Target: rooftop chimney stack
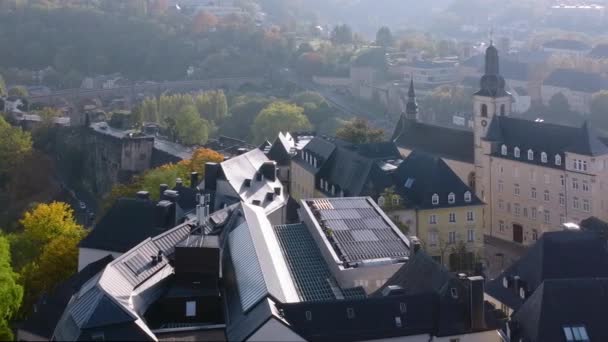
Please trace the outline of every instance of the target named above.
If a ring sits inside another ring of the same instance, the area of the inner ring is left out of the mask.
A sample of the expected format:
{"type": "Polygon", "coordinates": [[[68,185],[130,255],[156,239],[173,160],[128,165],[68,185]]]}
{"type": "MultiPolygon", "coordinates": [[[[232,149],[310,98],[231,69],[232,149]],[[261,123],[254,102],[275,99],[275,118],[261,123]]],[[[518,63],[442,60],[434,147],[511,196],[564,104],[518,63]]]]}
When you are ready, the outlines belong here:
{"type": "Polygon", "coordinates": [[[199,181],[198,180],[198,176],[199,178],[198,172],[193,172],[190,174],[190,178],[191,188],[196,188],[198,185],[199,181]]]}
{"type": "Polygon", "coordinates": [[[272,161],[267,161],[262,164],[260,171],[265,178],[271,181],[275,181],[276,179],[277,171],[277,167],[276,162],[272,161]]]}
{"type": "Polygon", "coordinates": [[[180,178],[176,178],[176,182],[175,180],[176,186],[177,188],[181,188],[183,185],[183,180],[180,178]]]}
{"type": "Polygon", "coordinates": [[[209,162],[205,164],[204,187],[206,191],[215,191],[217,184],[217,179],[219,175],[220,169],[220,164],[209,162]]]}
{"type": "Polygon", "coordinates": [[[136,197],[136,198],[144,200],[149,200],[150,196],[148,191],[142,191],[144,190],[137,192],[136,197]]]}
{"type": "Polygon", "coordinates": [[[169,189],[168,185],[166,184],[160,184],[159,189],[159,195],[161,200],[166,199],[162,196],[164,196],[164,192],[169,189]]]}
{"type": "Polygon", "coordinates": [[[471,321],[471,329],[474,331],[479,331],[485,329],[486,325],[485,323],[484,296],[484,278],[480,276],[473,277],[468,277],[469,289],[470,313],[471,321]]]}

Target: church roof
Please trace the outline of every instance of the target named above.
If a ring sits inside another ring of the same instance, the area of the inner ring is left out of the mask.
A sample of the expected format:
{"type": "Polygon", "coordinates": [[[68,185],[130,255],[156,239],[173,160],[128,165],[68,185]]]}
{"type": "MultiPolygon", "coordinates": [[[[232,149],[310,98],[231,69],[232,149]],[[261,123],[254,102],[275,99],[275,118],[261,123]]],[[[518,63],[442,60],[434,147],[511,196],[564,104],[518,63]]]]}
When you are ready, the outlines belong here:
{"type": "Polygon", "coordinates": [[[422,123],[412,120],[401,118],[393,136],[393,141],[400,147],[424,152],[444,158],[470,163],[474,163],[474,139],[473,132],[465,130],[449,128],[422,123]]]}
{"type": "MultiPolygon", "coordinates": [[[[581,127],[573,127],[503,116],[496,116],[492,121],[485,139],[491,141],[499,142],[506,145],[510,148],[518,147],[524,154],[528,149],[532,149],[535,153],[535,161],[539,161],[536,154],[544,152],[551,156],[558,154],[562,155],[566,152],[592,156],[602,155],[608,153],[608,148],[605,143],[601,141],[596,132],[586,123],[581,127]]],[[[527,158],[522,157],[521,161],[528,161],[527,158]]],[[[495,153],[500,156],[500,150],[495,153]]]]}

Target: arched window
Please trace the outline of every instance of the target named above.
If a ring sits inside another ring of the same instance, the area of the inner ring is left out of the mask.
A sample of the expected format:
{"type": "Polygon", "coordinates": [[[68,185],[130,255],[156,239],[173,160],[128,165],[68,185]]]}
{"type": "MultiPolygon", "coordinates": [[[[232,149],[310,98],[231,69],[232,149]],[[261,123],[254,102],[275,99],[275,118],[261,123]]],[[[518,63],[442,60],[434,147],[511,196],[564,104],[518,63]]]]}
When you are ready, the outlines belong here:
{"type": "Polygon", "coordinates": [[[481,116],[483,117],[487,117],[488,115],[488,109],[486,104],[482,104],[481,107],[481,116]]]}
{"type": "Polygon", "coordinates": [[[503,144],[501,147],[501,154],[506,156],[508,154],[508,150],[506,145],[503,144]]]}
{"type": "Polygon", "coordinates": [[[381,195],[378,199],[378,204],[381,208],[382,207],[385,205],[385,198],[382,196],[381,195]]]}
{"type": "Polygon", "coordinates": [[[470,191],[466,191],[464,195],[464,199],[467,203],[471,202],[472,198],[472,195],[470,191]]]}
{"type": "Polygon", "coordinates": [[[530,148],[527,153],[528,155],[528,160],[534,160],[534,153],[530,148]]]}
{"type": "Polygon", "coordinates": [[[450,204],[454,204],[455,202],[455,195],[454,193],[450,193],[448,196],[448,203],[450,204]]]}
{"type": "Polygon", "coordinates": [[[439,195],[437,194],[433,194],[432,197],[432,204],[434,205],[438,205],[439,203],[439,195]]]}
{"type": "Polygon", "coordinates": [[[517,147],[515,147],[514,150],[514,155],[516,158],[520,158],[520,149],[517,147]]]}
{"type": "Polygon", "coordinates": [[[541,155],[541,162],[543,163],[547,163],[547,154],[544,152],[542,152],[541,155]]]}
{"type": "Polygon", "coordinates": [[[393,195],[392,201],[392,205],[396,206],[399,205],[400,201],[400,198],[399,197],[395,195],[394,197],[393,195]]]}
{"type": "Polygon", "coordinates": [[[555,165],[559,165],[558,166],[562,164],[562,159],[560,155],[558,153],[555,157],[555,165]]]}
{"type": "Polygon", "coordinates": [[[506,108],[505,104],[502,104],[500,108],[500,112],[501,116],[507,115],[506,114],[506,108]]]}

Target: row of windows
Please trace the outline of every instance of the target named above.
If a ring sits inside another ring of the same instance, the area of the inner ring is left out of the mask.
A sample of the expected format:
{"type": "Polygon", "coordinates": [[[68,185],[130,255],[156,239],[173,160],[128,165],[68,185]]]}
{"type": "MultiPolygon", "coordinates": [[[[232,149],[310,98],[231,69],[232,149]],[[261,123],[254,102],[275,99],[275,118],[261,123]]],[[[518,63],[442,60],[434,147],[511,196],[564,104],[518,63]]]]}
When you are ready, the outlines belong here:
{"type": "Polygon", "coordinates": [[[522,217],[528,218],[532,220],[536,220],[539,215],[543,214],[544,223],[549,224],[551,219],[551,215],[549,210],[542,210],[544,211],[539,210],[535,207],[531,207],[528,211],[528,207],[523,207],[518,203],[514,203],[512,206],[511,203],[506,203],[506,207],[504,200],[500,199],[498,202],[498,210],[505,210],[509,213],[513,213],[517,217],[524,216],[522,217]]]}
{"type": "MultiPolygon", "coordinates": [[[[584,180],[580,181],[580,184],[578,178],[571,178],[572,190],[578,190],[580,189],[585,192],[591,192],[591,187],[588,180],[584,180]]],[[[530,170],[530,181],[535,184],[536,181],[536,174],[535,170],[530,170]]],[[[501,192],[504,190],[504,180],[498,180],[498,191],[501,192]]],[[[551,184],[551,178],[549,174],[544,174],[544,184],[551,184]]],[[[515,179],[519,177],[519,170],[516,166],[513,170],[515,179]]],[[[564,175],[560,175],[560,184],[565,187],[565,180],[564,175]]],[[[499,170],[500,175],[504,175],[504,167],[500,165],[499,170]]]]}
{"type": "Polygon", "coordinates": [[[344,197],[344,192],[342,189],[338,190],[336,186],[332,184],[331,186],[328,181],[321,178],[319,183],[320,187],[320,190],[324,190],[327,193],[331,193],[332,197],[337,195],[340,197],[344,197]]]}
{"type": "Polygon", "coordinates": [[[318,167],[318,159],[309,152],[307,151],[302,150],[301,153],[301,158],[311,165],[316,168],[318,167]]]}
{"type": "MultiPolygon", "coordinates": [[[[466,221],[469,222],[474,222],[475,220],[475,215],[473,211],[468,211],[466,214],[466,221]]],[[[437,214],[432,214],[430,215],[429,216],[429,224],[438,224],[437,214]]],[[[448,217],[449,223],[456,223],[456,213],[449,213],[448,217]]]]}
{"type": "MultiPolygon", "coordinates": [[[[469,204],[472,200],[472,195],[470,191],[466,191],[464,194],[464,201],[469,204]]],[[[456,195],[453,193],[449,193],[448,196],[448,204],[454,204],[456,201],[456,195]]],[[[440,201],[439,195],[437,194],[433,194],[432,197],[432,204],[434,205],[438,205],[440,201]]]]}
{"type": "MultiPolygon", "coordinates": [[[[556,154],[554,158],[554,163],[558,166],[562,165],[562,159],[561,155],[557,154],[556,154]]],[[[548,161],[548,157],[547,153],[543,152],[541,152],[540,157],[542,163],[547,163],[548,161]]],[[[527,152],[527,159],[531,161],[533,161],[535,157],[534,155],[534,151],[530,149],[527,152]]],[[[508,148],[504,143],[501,147],[501,153],[504,157],[508,155],[508,148]]],[[[513,154],[515,158],[520,158],[521,156],[521,152],[519,148],[515,147],[513,150],[513,154]]]]}
{"type": "MultiPolygon", "coordinates": [[[[504,232],[505,230],[506,224],[505,226],[505,221],[501,220],[499,220],[499,230],[500,232],[504,232]]],[[[538,241],[538,230],[534,229],[532,231],[532,240],[536,241],[537,239],[538,241]]]]}
{"type": "MultiPolygon", "coordinates": [[[[536,170],[531,168],[530,173],[530,182],[535,183],[536,181],[536,170]]],[[[550,184],[551,182],[551,177],[548,173],[543,175],[544,183],[546,184],[550,184]]],[[[515,178],[519,178],[520,173],[518,167],[513,167],[513,177],[515,178]]],[[[505,172],[504,171],[504,166],[500,165],[498,169],[501,176],[503,176],[505,172]]]]}
{"type": "MultiPolygon", "coordinates": [[[[439,243],[439,232],[433,231],[434,232],[429,232],[428,237],[428,241],[430,246],[437,246],[439,243]]],[[[455,244],[457,241],[457,232],[455,231],[452,231],[448,232],[448,239],[447,244],[455,244]]],[[[468,229],[467,232],[467,236],[466,241],[470,243],[475,241],[475,230],[473,229],[468,229]]]]}
{"type": "Polygon", "coordinates": [[[573,159],[573,169],[575,170],[582,171],[586,171],[588,170],[587,161],[578,159],[573,159]]]}

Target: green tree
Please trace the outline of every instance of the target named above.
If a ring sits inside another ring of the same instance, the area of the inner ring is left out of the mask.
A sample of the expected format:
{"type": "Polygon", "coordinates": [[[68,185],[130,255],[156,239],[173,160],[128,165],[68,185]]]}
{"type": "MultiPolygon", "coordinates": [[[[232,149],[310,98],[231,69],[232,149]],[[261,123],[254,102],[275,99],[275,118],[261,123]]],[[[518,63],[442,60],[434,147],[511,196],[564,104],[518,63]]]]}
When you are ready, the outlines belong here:
{"type": "Polygon", "coordinates": [[[593,95],[593,96],[590,108],[590,117],[593,123],[595,123],[601,130],[608,131],[608,91],[604,90],[593,95]]]}
{"type": "Polygon", "coordinates": [[[208,139],[210,126],[208,121],[200,117],[195,107],[191,105],[181,108],[175,115],[175,130],[178,141],[187,145],[205,144],[208,139]]]}
{"type": "Polygon", "coordinates": [[[284,102],[274,102],[261,111],[255,120],[252,128],[255,141],[260,143],[266,139],[274,139],[281,131],[285,132],[287,131],[292,132],[306,130],[311,128],[310,122],[303,112],[303,108],[295,105],[284,102]]]}
{"type": "Polygon", "coordinates": [[[4,80],[4,79],[0,73],[0,96],[2,96],[6,95],[7,91],[6,90],[6,84],[4,80]]]}
{"type": "Polygon", "coordinates": [[[12,126],[1,117],[0,118],[0,184],[4,184],[6,181],[6,175],[20,160],[32,150],[32,139],[30,133],[24,131],[20,128],[12,126]]]}
{"type": "Polygon", "coordinates": [[[28,96],[28,92],[26,88],[22,86],[17,86],[13,87],[8,90],[8,94],[9,96],[26,97],[28,96]]]}
{"type": "Polygon", "coordinates": [[[367,120],[360,118],[356,118],[346,123],[337,130],[336,135],[339,138],[345,141],[358,144],[365,143],[379,142],[383,141],[384,135],[384,131],[381,129],[376,129],[372,128],[367,120]]]}
{"type": "Polygon", "coordinates": [[[143,117],[144,122],[159,123],[158,104],[155,98],[147,98],[142,101],[140,106],[143,117]]]}
{"type": "Polygon", "coordinates": [[[85,230],[75,222],[72,210],[68,204],[60,202],[53,202],[49,204],[40,204],[24,214],[20,222],[23,230],[14,237],[13,252],[18,248],[24,248],[28,251],[20,251],[21,260],[13,259],[15,265],[24,265],[20,270],[21,277],[20,281],[24,288],[24,304],[20,313],[26,314],[38,298],[43,292],[48,291],[77,271],[78,251],[77,245],[86,234],[85,230]]]}
{"type": "Polygon", "coordinates": [[[197,110],[201,118],[217,123],[222,121],[228,115],[228,109],[227,100],[223,90],[218,90],[216,91],[212,91],[204,92],[194,97],[194,101],[197,110]]]}
{"type": "Polygon", "coordinates": [[[13,334],[8,322],[10,321],[20,308],[23,296],[23,287],[18,284],[18,276],[13,270],[11,266],[11,261],[10,246],[7,238],[3,236],[0,236],[0,340],[7,341],[13,340],[13,334]]]}
{"type": "Polygon", "coordinates": [[[255,119],[260,112],[271,103],[271,99],[263,97],[239,96],[234,99],[229,109],[230,114],[222,124],[221,123],[220,131],[223,135],[238,137],[246,141],[252,141],[252,127],[255,119]]]}
{"type": "Polygon", "coordinates": [[[385,26],[382,26],[378,31],[376,35],[376,44],[385,48],[390,47],[394,44],[394,39],[392,34],[389,28],[385,26]]]}
{"type": "Polygon", "coordinates": [[[351,44],[353,41],[353,34],[352,30],[348,25],[345,24],[341,25],[335,26],[331,33],[331,39],[334,44],[338,45],[347,44],[351,44]]]}

